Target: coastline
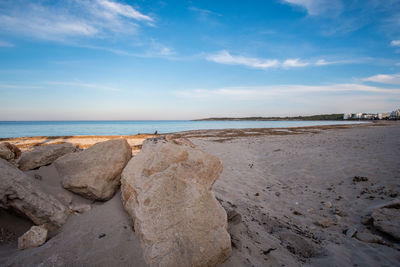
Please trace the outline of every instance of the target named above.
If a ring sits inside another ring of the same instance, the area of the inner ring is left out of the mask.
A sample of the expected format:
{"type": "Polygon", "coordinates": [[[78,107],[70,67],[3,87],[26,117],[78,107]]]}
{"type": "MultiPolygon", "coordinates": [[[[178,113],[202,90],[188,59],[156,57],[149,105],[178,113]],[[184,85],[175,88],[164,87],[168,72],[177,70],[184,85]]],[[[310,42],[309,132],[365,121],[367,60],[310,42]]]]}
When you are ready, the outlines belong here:
{"type": "MultiPolygon", "coordinates": [[[[376,121],[368,123],[343,124],[316,126],[289,127],[277,128],[247,128],[225,129],[217,129],[195,130],[176,132],[164,134],[158,134],[161,135],[168,136],[173,139],[178,138],[203,138],[207,137],[212,138],[216,138],[217,142],[223,142],[234,138],[267,135],[288,135],[308,133],[318,133],[325,130],[334,129],[346,129],[356,127],[367,127],[382,126],[395,124],[398,122],[392,121],[376,121]]],[[[38,146],[63,143],[71,143],[81,149],[85,149],[90,147],[96,143],[113,139],[124,138],[127,140],[132,149],[135,154],[140,150],[142,142],[146,139],[155,137],[156,135],[143,133],[145,134],[129,135],[81,135],[59,136],[43,136],[21,137],[0,138],[0,142],[8,142],[15,145],[23,151],[30,150],[35,147],[38,146]]]]}

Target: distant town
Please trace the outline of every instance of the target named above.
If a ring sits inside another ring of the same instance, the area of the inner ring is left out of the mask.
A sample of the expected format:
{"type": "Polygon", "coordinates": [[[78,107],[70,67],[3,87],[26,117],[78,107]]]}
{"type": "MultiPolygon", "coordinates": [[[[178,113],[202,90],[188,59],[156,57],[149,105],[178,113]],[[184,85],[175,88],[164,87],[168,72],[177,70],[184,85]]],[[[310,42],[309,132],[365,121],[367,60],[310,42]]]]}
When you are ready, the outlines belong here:
{"type": "Polygon", "coordinates": [[[252,121],[285,120],[311,121],[324,120],[400,120],[400,108],[391,112],[381,113],[359,113],[323,114],[306,116],[286,117],[250,117],[234,118],[224,117],[212,118],[198,119],[193,121],[252,121]]]}
{"type": "Polygon", "coordinates": [[[343,115],[343,119],[346,120],[396,120],[400,119],[400,109],[398,109],[391,112],[381,113],[346,113],[343,115]]]}

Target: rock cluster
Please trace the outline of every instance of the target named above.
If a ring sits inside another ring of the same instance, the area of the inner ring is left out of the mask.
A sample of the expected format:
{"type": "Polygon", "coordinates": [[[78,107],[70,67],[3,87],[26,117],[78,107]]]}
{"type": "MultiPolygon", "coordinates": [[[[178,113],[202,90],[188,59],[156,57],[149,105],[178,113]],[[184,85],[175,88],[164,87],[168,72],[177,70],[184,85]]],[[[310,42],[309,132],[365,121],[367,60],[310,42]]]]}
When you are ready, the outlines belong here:
{"type": "Polygon", "coordinates": [[[168,141],[162,138],[146,140],[143,144],[141,152],[130,161],[122,173],[121,185],[123,206],[134,221],[136,233],[140,239],[144,252],[144,257],[147,263],[152,266],[214,266],[226,260],[231,251],[231,245],[230,236],[227,231],[227,216],[225,211],[216,199],[211,191],[212,187],[222,170],[221,161],[216,157],[195,148],[187,142],[168,141]]]}
{"type": "Polygon", "coordinates": [[[53,196],[45,193],[37,186],[32,182],[30,177],[3,159],[0,159],[0,207],[8,209],[12,209],[24,215],[38,225],[45,224],[50,228],[55,228],[61,226],[66,220],[68,216],[68,209],[53,196]]]}
{"type": "Polygon", "coordinates": [[[76,151],[76,148],[72,144],[68,143],[63,143],[61,144],[56,144],[43,146],[39,146],[35,148],[31,151],[29,151],[22,153],[21,157],[18,162],[19,168],[24,171],[34,169],[42,166],[47,165],[53,162],[60,157],[66,154],[71,153],[76,151]]]}
{"type": "Polygon", "coordinates": [[[58,172],[62,179],[62,186],[67,189],[84,197],[93,200],[100,200],[104,201],[110,199],[115,193],[120,183],[120,176],[123,169],[132,156],[131,148],[125,139],[115,139],[95,144],[86,150],[79,152],[65,155],[57,159],[54,164],[58,172]]]}

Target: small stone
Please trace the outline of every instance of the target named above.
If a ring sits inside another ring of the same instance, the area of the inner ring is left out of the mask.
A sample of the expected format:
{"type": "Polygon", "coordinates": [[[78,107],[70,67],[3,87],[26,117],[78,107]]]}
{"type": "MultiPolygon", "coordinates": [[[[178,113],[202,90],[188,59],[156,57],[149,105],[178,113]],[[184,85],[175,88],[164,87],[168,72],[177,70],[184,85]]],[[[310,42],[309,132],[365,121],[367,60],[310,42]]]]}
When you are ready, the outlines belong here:
{"type": "Polygon", "coordinates": [[[294,210],[293,213],[295,215],[301,215],[303,214],[298,211],[294,210]]]}
{"type": "Polygon", "coordinates": [[[361,182],[368,181],[368,178],[363,176],[354,176],[353,181],[354,182],[361,182]]]}
{"type": "Polygon", "coordinates": [[[106,236],[106,234],[104,233],[101,234],[97,237],[100,239],[106,236]]]}
{"type": "Polygon", "coordinates": [[[36,173],[34,174],[34,178],[38,180],[42,180],[42,176],[36,173]]]}
{"type": "Polygon", "coordinates": [[[357,233],[357,229],[355,228],[350,228],[346,230],[346,237],[351,238],[357,233]]]}
{"type": "Polygon", "coordinates": [[[91,210],[91,205],[87,204],[78,204],[80,205],[76,205],[71,208],[73,211],[81,214],[91,210]]]}
{"type": "Polygon", "coordinates": [[[332,203],[328,201],[328,202],[325,203],[325,206],[328,208],[332,208],[332,203]]]}
{"type": "Polygon", "coordinates": [[[275,192],[275,195],[279,197],[280,196],[280,192],[275,192]]]}
{"type": "Polygon", "coordinates": [[[18,249],[22,249],[21,250],[40,246],[46,242],[48,231],[43,225],[41,226],[33,226],[24,234],[20,237],[18,239],[18,249]]]}
{"type": "Polygon", "coordinates": [[[255,195],[255,196],[259,196],[259,195],[258,191],[255,195]]]}
{"type": "Polygon", "coordinates": [[[332,224],[332,222],[327,220],[322,220],[315,222],[315,225],[319,226],[323,228],[327,228],[331,226],[332,224]]]}

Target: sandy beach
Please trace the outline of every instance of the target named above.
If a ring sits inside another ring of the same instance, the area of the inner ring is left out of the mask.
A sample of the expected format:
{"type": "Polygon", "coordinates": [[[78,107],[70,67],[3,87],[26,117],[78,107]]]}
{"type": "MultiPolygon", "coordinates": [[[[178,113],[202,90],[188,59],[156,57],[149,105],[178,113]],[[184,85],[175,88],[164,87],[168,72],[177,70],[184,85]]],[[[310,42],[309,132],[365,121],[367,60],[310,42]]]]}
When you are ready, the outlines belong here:
{"type": "MultiPolygon", "coordinates": [[[[400,266],[400,242],[371,225],[371,212],[386,203],[400,199],[400,122],[384,122],[360,125],[304,127],[272,129],[210,130],[192,131],[170,134],[169,138],[187,138],[199,148],[220,158],[223,165],[223,172],[213,187],[213,192],[228,214],[229,232],[232,242],[232,254],[222,266],[400,266]],[[378,241],[370,242],[346,235],[348,229],[380,237],[378,241]]],[[[42,246],[21,251],[17,249],[17,238],[29,229],[33,223],[0,209],[0,266],[146,266],[142,254],[142,250],[133,228],[133,223],[122,207],[120,191],[108,202],[92,202],[61,188],[59,175],[52,164],[26,172],[43,190],[57,197],[66,194],[72,197],[72,204],[91,204],[91,210],[82,214],[72,214],[64,226],[50,234],[50,239],[42,246]]],[[[126,138],[134,153],[139,153],[142,141],[153,135],[134,136],[106,136],[16,138],[0,140],[17,145],[23,152],[36,146],[64,142],[69,142],[82,149],[87,148],[96,143],[114,138],[126,138]]]]}

